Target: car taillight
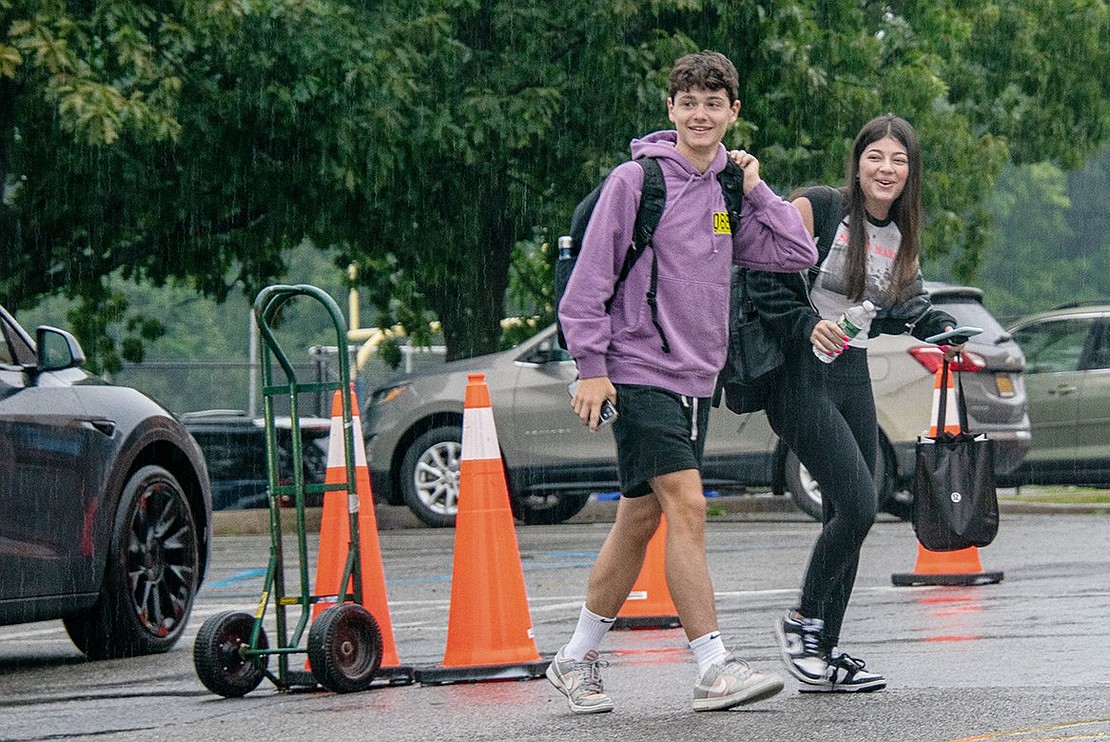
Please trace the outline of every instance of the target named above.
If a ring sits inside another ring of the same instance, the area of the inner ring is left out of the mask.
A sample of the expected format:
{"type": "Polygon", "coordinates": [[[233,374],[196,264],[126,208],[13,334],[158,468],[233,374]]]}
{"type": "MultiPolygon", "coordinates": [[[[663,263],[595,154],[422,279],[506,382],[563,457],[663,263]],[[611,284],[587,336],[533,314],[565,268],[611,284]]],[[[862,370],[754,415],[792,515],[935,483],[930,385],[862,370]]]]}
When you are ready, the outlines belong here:
{"type": "MultiPolygon", "coordinates": [[[[944,351],[936,346],[917,346],[906,351],[931,373],[935,374],[940,369],[944,356],[944,351]]],[[[953,364],[952,369],[961,372],[976,372],[984,370],[987,364],[983,357],[975,353],[966,351],[961,354],[959,363],[953,364]]]]}

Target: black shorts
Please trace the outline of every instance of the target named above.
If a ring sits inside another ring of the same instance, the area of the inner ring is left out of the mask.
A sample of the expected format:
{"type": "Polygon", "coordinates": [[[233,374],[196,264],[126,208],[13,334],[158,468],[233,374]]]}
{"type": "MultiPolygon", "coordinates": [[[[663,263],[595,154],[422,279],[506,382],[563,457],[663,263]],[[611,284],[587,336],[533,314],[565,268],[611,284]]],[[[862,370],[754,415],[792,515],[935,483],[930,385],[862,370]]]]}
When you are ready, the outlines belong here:
{"type": "Polygon", "coordinates": [[[650,479],[656,476],[689,469],[700,471],[711,399],[685,397],[654,386],[616,384],[618,418],[613,422],[622,495],[626,497],[639,497],[651,493],[650,479]]]}

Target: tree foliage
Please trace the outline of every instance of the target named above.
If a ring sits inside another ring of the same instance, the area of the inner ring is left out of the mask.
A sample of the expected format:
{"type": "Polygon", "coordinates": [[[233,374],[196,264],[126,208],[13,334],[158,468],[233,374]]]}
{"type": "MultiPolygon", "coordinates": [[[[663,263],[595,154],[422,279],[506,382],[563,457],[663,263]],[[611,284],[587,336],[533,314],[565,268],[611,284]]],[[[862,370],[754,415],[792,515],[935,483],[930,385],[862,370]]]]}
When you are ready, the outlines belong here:
{"type": "Polygon", "coordinates": [[[144,340],[161,332],[157,322],[141,316],[106,279],[109,275],[159,285],[175,279],[221,301],[237,287],[249,295],[284,271],[283,252],[310,236],[323,245],[365,237],[353,215],[364,211],[363,194],[399,178],[395,141],[406,138],[418,111],[406,101],[428,99],[435,79],[422,68],[443,53],[420,49],[440,37],[438,17],[374,13],[339,3],[231,0],[138,3],[128,0],[75,3],[2,0],[0,20],[9,33],[0,53],[0,142],[4,196],[0,222],[6,269],[0,284],[5,302],[16,308],[32,304],[41,296],[62,292],[84,302],[70,317],[81,337],[102,338],[107,321],[135,328],[117,347],[90,342],[101,365],[110,370],[120,362],[116,350],[133,360],[144,340]]]}
{"type": "Polygon", "coordinates": [[[0,295],[15,308],[60,291],[84,301],[81,317],[113,319],[133,328],[120,345],[100,349],[108,366],[119,348],[133,356],[164,328],[121,300],[105,277],[117,275],[156,285],[178,280],[217,300],[238,289],[249,295],[284,272],[286,250],[304,239],[336,251],[340,265],[355,261],[383,325],[421,326],[440,318],[451,357],[496,349],[507,293],[515,304],[528,303],[515,287],[538,283],[511,271],[514,251],[535,266],[552,260],[542,249],[566,226],[573,203],[626,154],[629,139],[667,124],[663,99],[666,70],[677,55],[701,48],[716,48],[733,58],[741,72],[741,120],[726,143],[756,152],[768,180],[781,189],[841,179],[844,155],[858,126],[875,114],[893,110],[916,124],[925,148],[926,256],[948,255],[960,277],[971,278],[983,262],[991,219],[986,200],[1004,163],[1050,160],[1067,169],[1081,162],[1105,139],[1108,114],[1108,12],[1105,0],[942,2],[619,0],[614,2],[515,0],[110,0],[72,4],[58,0],[0,0],[0,177],[4,184],[0,241],[6,259],[0,295]]]}
{"type": "Polygon", "coordinates": [[[1082,169],[1067,174],[1047,162],[1006,168],[988,204],[997,221],[981,272],[979,282],[993,311],[1007,320],[1070,301],[1107,300],[1110,294],[1110,217],[1103,204],[1110,183],[1110,149],[1110,145],[1082,169]]]}

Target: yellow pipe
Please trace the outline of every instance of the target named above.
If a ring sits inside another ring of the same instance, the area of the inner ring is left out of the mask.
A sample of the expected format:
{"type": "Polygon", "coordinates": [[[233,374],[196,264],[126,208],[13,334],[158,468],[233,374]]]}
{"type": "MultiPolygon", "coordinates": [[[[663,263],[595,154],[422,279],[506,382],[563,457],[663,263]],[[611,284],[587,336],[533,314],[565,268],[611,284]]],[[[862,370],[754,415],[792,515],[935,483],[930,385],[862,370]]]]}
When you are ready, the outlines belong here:
{"type": "Polygon", "coordinates": [[[348,265],[348,277],[351,283],[351,287],[349,291],[349,310],[348,335],[352,330],[360,329],[359,302],[359,296],[357,288],[355,284],[358,274],[358,267],[354,262],[348,265]]]}

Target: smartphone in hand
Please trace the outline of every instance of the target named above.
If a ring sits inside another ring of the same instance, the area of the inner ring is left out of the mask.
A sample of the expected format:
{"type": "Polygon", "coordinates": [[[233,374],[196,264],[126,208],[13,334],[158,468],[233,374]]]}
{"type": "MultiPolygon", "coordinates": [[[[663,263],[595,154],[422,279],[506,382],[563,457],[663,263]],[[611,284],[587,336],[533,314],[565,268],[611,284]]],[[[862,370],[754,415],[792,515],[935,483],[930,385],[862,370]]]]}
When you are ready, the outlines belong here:
{"type": "Polygon", "coordinates": [[[962,326],[949,331],[937,334],[924,339],[926,343],[941,345],[960,345],[966,343],[970,337],[977,335],[983,332],[982,328],[967,326],[962,326]]]}
{"type": "MultiPolygon", "coordinates": [[[[612,403],[606,398],[602,403],[600,411],[599,427],[612,422],[617,418],[618,414],[616,409],[612,403]]],[[[568,387],[568,392],[572,399],[577,392],[579,381],[575,379],[568,387]]]]}

